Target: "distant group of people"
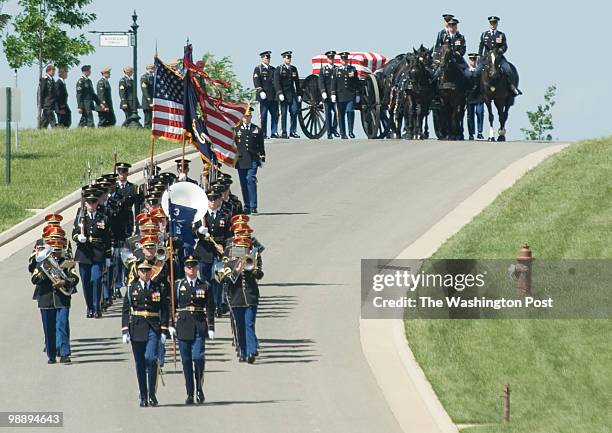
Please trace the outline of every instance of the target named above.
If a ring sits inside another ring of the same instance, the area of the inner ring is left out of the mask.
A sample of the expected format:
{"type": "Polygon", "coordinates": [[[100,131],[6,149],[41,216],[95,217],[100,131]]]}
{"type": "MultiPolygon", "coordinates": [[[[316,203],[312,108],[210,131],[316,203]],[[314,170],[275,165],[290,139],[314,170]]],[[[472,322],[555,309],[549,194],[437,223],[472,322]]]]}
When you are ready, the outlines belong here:
{"type": "MultiPolygon", "coordinates": [[[[80,116],[78,127],[95,127],[94,120],[94,111],[98,113],[98,127],[108,127],[116,125],[117,121],[114,109],[110,80],[111,74],[111,68],[103,67],[100,71],[101,76],[95,88],[90,77],[91,73],[91,65],[83,65],[81,69],[82,75],[76,83],[76,99],[77,109],[80,116]]],[[[66,84],[68,73],[67,68],[60,67],[56,78],[56,65],[50,64],[45,67],[45,75],[40,79],[38,91],[39,127],[43,129],[50,127],[70,127],[72,123],[72,112],[68,103],[69,96],[66,84]]],[[[139,120],[138,109],[143,109],[145,129],[151,127],[152,117],[154,68],[153,64],[147,64],[146,73],[141,76],[140,83],[142,94],[141,102],[137,100],[133,74],[133,67],[128,65],[123,68],[123,77],[119,80],[118,89],[121,110],[125,113],[125,119],[122,126],[142,126],[139,120]]]]}

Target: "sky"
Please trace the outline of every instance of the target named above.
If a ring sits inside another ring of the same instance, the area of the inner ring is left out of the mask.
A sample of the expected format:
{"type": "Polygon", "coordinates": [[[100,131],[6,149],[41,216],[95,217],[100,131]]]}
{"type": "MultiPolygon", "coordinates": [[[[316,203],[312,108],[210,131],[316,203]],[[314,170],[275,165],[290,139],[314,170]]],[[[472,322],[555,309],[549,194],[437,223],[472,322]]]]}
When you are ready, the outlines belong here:
{"type": "MultiPolygon", "coordinates": [[[[526,114],[542,103],[545,88],[554,83],[558,89],[553,115],[554,126],[553,137],[559,140],[573,140],[611,135],[612,128],[606,102],[612,100],[612,86],[609,72],[612,58],[604,47],[609,39],[609,27],[602,19],[612,14],[612,3],[592,0],[577,2],[532,1],[520,0],[501,2],[482,1],[456,2],[447,1],[423,2],[388,0],[370,2],[309,0],[303,2],[268,0],[258,9],[251,1],[215,2],[176,0],[172,2],[94,0],[87,10],[97,14],[97,21],[84,30],[129,30],[133,10],[137,10],[139,26],[139,51],[138,74],[144,73],[144,66],[153,59],[156,43],[161,60],[182,57],[184,41],[188,38],[193,45],[195,58],[208,51],[218,56],[230,56],[240,82],[252,88],[252,73],[261,51],[272,50],[272,65],[281,63],[280,52],[293,50],[293,63],[304,77],[311,73],[310,58],[331,49],[338,51],[375,51],[390,58],[420,45],[432,46],[441,27],[441,13],[453,13],[460,21],[459,30],[466,37],[468,52],[477,50],[480,33],[488,28],[487,17],[494,14],[501,18],[499,29],[506,33],[509,47],[506,56],[519,69],[522,94],[511,109],[507,128],[509,140],[523,138],[520,128],[529,126],[526,114]]],[[[132,63],[132,48],[98,47],[98,35],[86,34],[97,49],[94,54],[82,58],[82,64],[91,64],[94,84],[100,77],[100,69],[106,65],[112,68],[111,82],[118,122],[124,121],[118,106],[118,83],[123,65],[132,63]]],[[[18,77],[22,100],[22,128],[36,125],[36,93],[38,69],[34,67],[19,70],[18,77]]],[[[75,85],[81,70],[75,67],[67,80],[74,125],[79,122],[76,110],[75,85]]],[[[4,54],[0,52],[0,86],[14,86],[14,74],[7,64],[4,54]]],[[[4,13],[14,14],[19,11],[16,0],[6,2],[4,13]]]]}

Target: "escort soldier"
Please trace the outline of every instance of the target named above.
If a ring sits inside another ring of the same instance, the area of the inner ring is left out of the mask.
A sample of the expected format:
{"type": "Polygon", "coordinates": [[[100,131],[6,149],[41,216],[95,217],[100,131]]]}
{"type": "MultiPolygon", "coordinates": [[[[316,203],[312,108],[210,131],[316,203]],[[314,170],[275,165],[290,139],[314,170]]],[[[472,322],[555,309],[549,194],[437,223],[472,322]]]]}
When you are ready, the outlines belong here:
{"type": "MultiPolygon", "coordinates": [[[[474,140],[474,136],[476,132],[475,123],[475,116],[477,120],[477,133],[478,131],[477,139],[484,139],[482,134],[484,118],[484,104],[480,90],[480,86],[478,86],[476,82],[467,93],[466,99],[467,111],[467,119],[469,136],[469,140],[474,140]]],[[[478,61],[478,53],[468,53],[468,69],[470,73],[475,74],[478,61]]],[[[475,76],[474,76],[472,81],[476,81],[475,76]]]]}
{"type": "MultiPolygon", "coordinates": [[[[498,23],[501,19],[496,16],[489,16],[488,19],[490,25],[490,29],[482,33],[481,35],[478,53],[480,57],[480,63],[476,70],[476,75],[478,79],[484,65],[483,62],[486,57],[492,49],[496,48],[502,55],[508,50],[506,34],[498,30],[498,23]]],[[[518,88],[518,75],[512,68],[504,56],[503,55],[499,66],[509,79],[510,83],[510,87],[515,96],[521,95],[522,93],[518,88]]]]}
{"type": "Polygon", "coordinates": [[[448,27],[448,23],[454,18],[454,14],[442,14],[443,24],[443,29],[439,31],[436,37],[436,41],[434,45],[434,54],[438,53],[440,48],[449,32],[448,27]]]}
{"type": "Polygon", "coordinates": [[[137,107],[133,106],[135,102],[134,97],[135,88],[134,90],[133,70],[132,66],[127,65],[123,69],[124,75],[119,82],[119,87],[120,105],[125,115],[125,119],[122,126],[126,127],[132,124],[138,120],[132,117],[137,111],[137,107]]]}
{"type": "MultiPolygon", "coordinates": [[[[457,60],[466,80],[470,80],[472,74],[468,71],[467,64],[464,58],[466,51],[466,41],[464,36],[458,31],[457,27],[459,20],[455,18],[451,18],[448,22],[448,31],[442,40],[442,44],[448,44],[454,51],[457,57],[457,60]]],[[[437,68],[432,76],[431,81],[433,82],[439,78],[442,73],[442,69],[437,68]]]]}
{"type": "Polygon", "coordinates": [[[349,52],[340,52],[341,64],[334,72],[332,79],[332,103],[338,102],[340,131],[342,139],[347,139],[346,130],[346,117],[348,119],[349,138],[356,138],[353,132],[354,124],[354,103],[360,103],[360,97],[358,93],[359,81],[357,71],[355,67],[349,64],[349,52]]]}
{"type": "Polygon", "coordinates": [[[261,131],[259,127],[251,123],[252,116],[250,108],[244,114],[240,123],[235,127],[235,141],[238,152],[238,158],[236,166],[238,171],[245,209],[245,213],[257,214],[257,169],[262,166],[265,161],[265,153],[264,142],[261,131]]]}
{"type": "Polygon", "coordinates": [[[198,185],[198,181],[188,177],[190,161],[182,158],[174,160],[177,166],[177,170],[178,176],[177,181],[184,181],[198,185]]]}
{"type": "Polygon", "coordinates": [[[100,102],[93,88],[93,85],[89,77],[91,73],[91,65],[83,65],[81,69],[83,76],[77,81],[76,88],[76,94],[78,110],[81,116],[79,123],[79,127],[94,127],[94,120],[93,116],[94,106],[94,102],[100,106],[100,102]]]}
{"type": "Polygon", "coordinates": [[[58,126],[69,128],[71,125],[71,111],[68,104],[68,94],[65,80],[68,75],[67,68],[61,67],[58,71],[59,76],[55,83],[56,101],[56,111],[58,123],[58,126]]]}
{"type": "Polygon", "coordinates": [[[255,67],[253,74],[253,82],[256,91],[260,109],[260,118],[264,139],[268,138],[267,135],[267,124],[268,112],[271,117],[271,138],[279,138],[278,133],[278,103],[276,100],[276,93],[274,89],[274,84],[275,68],[270,65],[270,59],[271,51],[265,51],[260,54],[261,60],[261,64],[255,67]]]}
{"type": "Polygon", "coordinates": [[[323,66],[321,68],[318,79],[318,83],[325,106],[325,114],[327,133],[327,139],[333,139],[333,136],[339,136],[337,129],[337,119],[335,102],[331,102],[333,78],[336,68],[334,64],[334,60],[336,53],[334,50],[325,52],[327,59],[327,63],[323,66]]]}
{"type": "Polygon", "coordinates": [[[237,214],[243,214],[244,212],[242,203],[239,198],[235,195],[231,193],[231,186],[233,182],[229,174],[218,172],[218,181],[224,188],[222,193],[222,197],[224,210],[230,217],[230,218],[237,214]]]}
{"type": "MultiPolygon", "coordinates": [[[[74,268],[64,270],[62,278],[52,280],[44,271],[41,262],[34,269],[31,280],[35,287],[33,298],[37,301],[41,314],[45,339],[45,349],[48,359],[48,364],[55,364],[58,346],[61,363],[70,363],[69,322],[68,316],[71,303],[71,296],[74,292],[79,280],[74,268]]],[[[65,260],[63,252],[66,244],[65,237],[60,240],[48,240],[47,248],[52,249],[52,256],[61,268],[65,260]]],[[[41,253],[45,248],[43,243],[41,253]]]]}
{"type": "Polygon", "coordinates": [[[298,105],[301,100],[301,89],[299,83],[299,77],[297,68],[291,64],[292,56],[292,51],[286,51],[281,54],[283,58],[283,64],[275,69],[274,74],[274,86],[277,98],[280,102],[281,116],[282,138],[288,138],[286,126],[287,124],[287,110],[289,109],[291,119],[290,126],[290,137],[295,138],[300,138],[296,132],[297,128],[297,119],[298,105]]]}
{"type": "Polygon", "coordinates": [[[140,82],[142,93],[142,107],[144,114],[144,127],[150,129],[152,125],[152,114],[154,82],[154,73],[153,75],[154,68],[154,64],[146,64],[146,73],[141,76],[140,82]]]}
{"type": "Polygon", "coordinates": [[[75,255],[75,260],[79,265],[79,271],[87,307],[87,318],[102,318],[101,307],[102,283],[103,271],[106,259],[111,257],[111,237],[108,217],[101,212],[97,212],[99,195],[91,190],[84,195],[85,208],[80,211],[75,220],[72,235],[73,240],[78,243],[75,255]]]}
{"type": "Polygon", "coordinates": [[[184,272],[186,277],[175,282],[176,318],[175,323],[176,329],[169,327],[171,336],[175,335],[178,340],[187,396],[185,403],[189,405],[194,403],[194,391],[198,392],[196,396],[198,405],[204,403],[205,397],[203,386],[205,363],[205,338],[214,339],[215,327],[214,302],[210,284],[198,278],[198,269],[199,257],[191,255],[185,258],[184,272]]]}
{"type": "Polygon", "coordinates": [[[98,119],[99,117],[98,127],[108,127],[116,125],[116,118],[113,107],[111,85],[110,87],[109,79],[111,75],[111,68],[106,67],[101,70],[101,77],[97,84],[97,94],[100,105],[98,109],[98,119]]]}
{"type": "Polygon", "coordinates": [[[38,92],[38,103],[40,118],[39,128],[44,129],[51,127],[55,127],[57,124],[55,115],[56,103],[56,93],[54,76],[55,74],[55,65],[50,64],[45,67],[45,76],[40,78],[38,92]]]}
{"type": "Polygon", "coordinates": [[[126,345],[131,342],[135,363],[140,395],[140,407],[157,406],[158,402],[156,395],[158,371],[158,348],[160,343],[164,344],[166,339],[169,335],[168,326],[170,310],[169,300],[166,292],[161,285],[151,280],[152,266],[148,261],[144,260],[137,265],[137,278],[129,285],[124,298],[122,312],[122,327],[123,341],[126,345]]]}

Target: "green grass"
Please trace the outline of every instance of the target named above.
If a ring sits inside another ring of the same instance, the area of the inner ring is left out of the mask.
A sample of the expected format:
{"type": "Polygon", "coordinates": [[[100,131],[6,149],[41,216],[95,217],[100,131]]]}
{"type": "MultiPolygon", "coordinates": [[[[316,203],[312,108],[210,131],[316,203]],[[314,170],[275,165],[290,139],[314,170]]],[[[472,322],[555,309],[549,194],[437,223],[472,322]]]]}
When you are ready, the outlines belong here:
{"type": "MultiPolygon", "coordinates": [[[[118,161],[135,162],[146,158],[150,151],[150,132],[145,130],[109,128],[104,129],[37,130],[33,129],[19,131],[19,151],[15,150],[14,135],[11,156],[11,183],[8,187],[5,183],[6,151],[6,131],[0,131],[0,231],[5,230],[33,214],[29,209],[42,209],[80,187],[89,160],[95,177],[112,170],[114,148],[117,148],[118,161]]],[[[155,148],[156,154],[175,148],[178,144],[158,139],[155,148]]]]}
{"type": "MultiPolygon", "coordinates": [[[[612,322],[608,320],[429,320],[406,320],[406,332],[410,346],[444,406],[455,423],[484,425],[461,430],[472,433],[512,432],[517,433],[599,433],[612,432],[612,322]],[[507,382],[511,387],[511,422],[506,425],[500,423],[502,408],[502,387],[507,382]]],[[[529,243],[536,258],[612,258],[612,138],[581,142],[550,158],[530,172],[441,247],[433,258],[514,258],[523,240],[529,243]]]]}

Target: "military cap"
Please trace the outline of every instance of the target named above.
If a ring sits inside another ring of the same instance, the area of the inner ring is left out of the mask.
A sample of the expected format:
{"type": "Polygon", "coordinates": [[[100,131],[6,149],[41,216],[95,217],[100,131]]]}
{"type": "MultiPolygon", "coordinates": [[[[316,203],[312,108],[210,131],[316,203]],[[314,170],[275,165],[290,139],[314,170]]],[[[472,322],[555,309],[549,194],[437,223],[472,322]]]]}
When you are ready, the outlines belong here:
{"type": "Polygon", "coordinates": [[[188,264],[193,264],[197,265],[198,264],[200,259],[198,256],[194,255],[189,255],[185,257],[184,262],[185,266],[190,265],[188,264]]]}
{"type": "Polygon", "coordinates": [[[47,214],[44,219],[48,224],[54,225],[58,225],[63,219],[63,217],[59,214],[47,214]]]}
{"type": "Polygon", "coordinates": [[[459,20],[457,18],[453,18],[448,21],[448,24],[453,25],[455,25],[459,23],[459,20]]]}
{"type": "Polygon", "coordinates": [[[99,199],[99,195],[93,192],[88,192],[84,194],[84,198],[86,202],[87,201],[95,202],[99,199]]]}
{"type": "Polygon", "coordinates": [[[44,239],[40,238],[35,242],[35,247],[43,247],[44,245],[44,239]]]}
{"type": "Polygon", "coordinates": [[[269,51],[264,51],[259,54],[261,58],[270,58],[271,54],[271,51],[267,50],[269,51]]]}
{"type": "Polygon", "coordinates": [[[232,183],[233,185],[233,181],[231,178],[227,178],[226,177],[218,179],[219,184],[224,186],[229,187],[232,183]]]}
{"type": "Polygon", "coordinates": [[[339,53],[339,55],[341,58],[342,59],[348,59],[348,58],[350,54],[350,52],[345,52],[347,51],[339,53]]]}
{"type": "Polygon", "coordinates": [[[175,162],[177,166],[177,168],[180,168],[182,166],[189,168],[190,161],[186,159],[176,159],[175,162]]]}
{"type": "Polygon", "coordinates": [[[453,17],[454,19],[454,15],[452,14],[443,14],[442,17],[446,22],[449,22],[453,17]]]}
{"type": "Polygon", "coordinates": [[[137,266],[137,269],[140,270],[151,270],[153,266],[146,260],[142,260],[137,266]]]}
{"type": "Polygon", "coordinates": [[[500,21],[500,18],[496,16],[489,16],[488,19],[489,22],[496,22],[500,21]]]}
{"type": "Polygon", "coordinates": [[[109,73],[111,72],[111,68],[109,67],[103,67],[100,72],[103,74],[105,73],[109,73]]]}
{"type": "Polygon", "coordinates": [[[173,173],[167,172],[166,173],[162,173],[161,172],[160,177],[165,184],[169,184],[174,182],[177,178],[177,175],[173,173]]]}
{"type": "Polygon", "coordinates": [[[91,69],[91,65],[84,65],[81,67],[81,71],[90,71],[91,69]]]}
{"type": "Polygon", "coordinates": [[[141,213],[136,216],[136,221],[139,226],[140,226],[148,224],[152,225],[157,224],[160,222],[158,220],[147,213],[141,213]]]}
{"type": "Polygon", "coordinates": [[[152,218],[156,218],[158,219],[163,218],[167,218],[167,217],[163,209],[161,208],[157,208],[149,213],[149,214],[152,218]]]}
{"type": "Polygon", "coordinates": [[[213,189],[210,189],[205,192],[209,201],[213,201],[219,198],[220,198],[220,196],[219,192],[213,189]]]}
{"type": "Polygon", "coordinates": [[[335,57],[336,53],[336,51],[332,50],[325,52],[326,57],[333,59],[335,57]]]}
{"type": "Polygon", "coordinates": [[[249,216],[245,214],[237,214],[232,217],[231,216],[230,223],[232,224],[240,222],[246,223],[247,222],[250,220],[249,216]]]}
{"type": "Polygon", "coordinates": [[[117,162],[115,165],[117,171],[129,171],[129,168],[131,168],[131,164],[123,162],[117,162]]]}
{"type": "Polygon", "coordinates": [[[51,236],[51,235],[55,235],[60,237],[64,237],[66,234],[64,230],[61,227],[57,226],[49,225],[44,228],[43,233],[43,238],[47,238],[51,236]]]}
{"type": "Polygon", "coordinates": [[[233,245],[238,246],[251,247],[252,245],[252,240],[248,238],[242,237],[233,237],[232,240],[233,245]]]}
{"type": "Polygon", "coordinates": [[[468,56],[469,59],[476,59],[478,57],[478,53],[469,53],[468,56]]]}
{"type": "Polygon", "coordinates": [[[145,200],[151,205],[155,205],[159,204],[159,198],[157,195],[150,193],[145,196],[145,200]]]}
{"type": "Polygon", "coordinates": [[[118,177],[117,174],[113,173],[102,174],[101,178],[108,179],[112,181],[116,181],[117,177],[118,177]]]}
{"type": "Polygon", "coordinates": [[[292,56],[292,51],[286,51],[282,53],[281,52],[281,56],[284,58],[291,58],[292,56]]]}

